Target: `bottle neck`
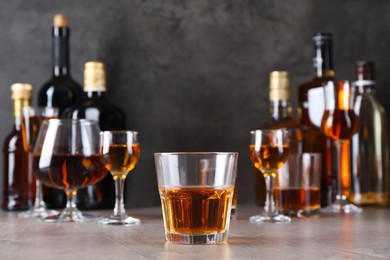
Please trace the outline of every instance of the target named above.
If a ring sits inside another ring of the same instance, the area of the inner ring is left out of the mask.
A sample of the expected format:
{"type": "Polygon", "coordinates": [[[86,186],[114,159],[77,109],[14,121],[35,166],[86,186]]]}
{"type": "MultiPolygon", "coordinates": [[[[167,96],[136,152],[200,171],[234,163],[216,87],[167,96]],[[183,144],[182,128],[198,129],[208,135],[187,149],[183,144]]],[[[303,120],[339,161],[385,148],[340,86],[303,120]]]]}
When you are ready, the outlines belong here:
{"type": "Polygon", "coordinates": [[[105,90],[101,89],[102,90],[85,90],[83,91],[87,94],[85,95],[90,99],[104,98],[105,96],[105,90]]]}
{"type": "Polygon", "coordinates": [[[270,104],[270,108],[271,116],[273,121],[278,121],[283,119],[286,118],[292,117],[292,109],[291,102],[288,100],[271,100],[270,104]]]}
{"type": "Polygon", "coordinates": [[[65,27],[53,27],[52,31],[53,41],[53,76],[57,77],[70,75],[70,71],[69,52],[70,51],[69,44],[69,39],[70,33],[69,28],[65,27]]]}
{"type": "Polygon", "coordinates": [[[13,102],[13,111],[15,128],[18,130],[20,130],[22,114],[22,111],[23,107],[30,106],[30,100],[28,99],[14,99],[13,102]]]}
{"type": "Polygon", "coordinates": [[[375,81],[371,80],[357,80],[353,82],[352,85],[354,87],[356,94],[375,94],[375,81]]]}
{"type": "Polygon", "coordinates": [[[333,57],[332,46],[331,43],[319,46],[315,46],[315,54],[313,60],[313,65],[315,69],[316,75],[316,77],[321,78],[327,77],[332,78],[334,77],[335,73],[334,74],[333,57]]]}

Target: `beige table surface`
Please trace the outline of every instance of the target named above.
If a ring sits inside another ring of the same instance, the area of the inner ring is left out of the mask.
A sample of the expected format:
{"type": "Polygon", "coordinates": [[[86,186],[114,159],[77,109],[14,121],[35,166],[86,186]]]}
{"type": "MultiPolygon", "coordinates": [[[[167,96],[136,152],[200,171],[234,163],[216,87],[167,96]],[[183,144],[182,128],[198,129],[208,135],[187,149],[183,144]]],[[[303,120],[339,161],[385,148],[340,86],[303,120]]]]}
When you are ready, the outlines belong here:
{"type": "MultiPolygon", "coordinates": [[[[365,209],[362,214],[313,217],[304,219],[293,219],[292,223],[274,224],[252,224],[248,223],[248,216],[258,212],[258,207],[239,207],[239,216],[237,220],[231,222],[229,242],[227,244],[199,246],[177,245],[165,242],[162,218],[160,208],[128,209],[129,213],[142,219],[142,225],[129,227],[117,226],[100,226],[96,222],[84,223],[64,223],[60,224],[46,223],[40,223],[33,219],[21,219],[16,217],[16,213],[0,212],[0,259],[132,259],[199,259],[203,260],[214,259],[390,259],[390,209],[365,209]]],[[[108,215],[108,210],[102,213],[108,215]]]]}

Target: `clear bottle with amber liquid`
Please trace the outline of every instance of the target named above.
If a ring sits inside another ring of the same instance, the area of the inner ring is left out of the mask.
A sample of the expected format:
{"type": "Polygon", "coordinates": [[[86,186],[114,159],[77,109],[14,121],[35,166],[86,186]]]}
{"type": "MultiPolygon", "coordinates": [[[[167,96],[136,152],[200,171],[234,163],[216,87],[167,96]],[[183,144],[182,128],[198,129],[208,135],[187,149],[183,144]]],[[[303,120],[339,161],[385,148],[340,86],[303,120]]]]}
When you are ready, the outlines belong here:
{"type": "Polygon", "coordinates": [[[21,126],[22,108],[25,107],[30,106],[32,94],[32,86],[29,84],[24,84],[18,83],[11,86],[13,106],[13,111],[15,122],[12,131],[7,136],[4,141],[3,150],[4,159],[3,182],[3,194],[2,209],[7,211],[26,210],[33,206],[35,197],[35,178],[28,169],[28,153],[24,146],[22,131],[21,126]]]}
{"type": "Polygon", "coordinates": [[[384,206],[389,205],[389,134],[388,123],[384,108],[377,99],[375,95],[374,66],[372,62],[361,61],[356,63],[356,68],[355,81],[353,82],[355,103],[354,108],[355,112],[359,117],[360,124],[358,133],[353,136],[351,143],[352,167],[352,180],[350,201],[358,205],[384,206]]]}
{"type": "MultiPolygon", "coordinates": [[[[302,152],[302,131],[298,122],[293,118],[290,94],[290,81],[288,72],[284,71],[274,71],[270,73],[269,95],[271,120],[267,123],[260,126],[258,129],[269,129],[267,130],[285,129],[289,130],[291,134],[290,137],[289,152],[292,153],[302,152]]],[[[265,181],[263,175],[259,170],[255,169],[256,200],[256,204],[260,206],[264,206],[266,192],[265,191],[265,181]]],[[[279,173],[288,170],[288,161],[279,169],[279,173]]]]}
{"type": "MultiPolygon", "coordinates": [[[[63,118],[76,119],[83,119],[81,118],[97,121],[101,130],[101,131],[112,130],[124,130],[126,125],[124,112],[119,108],[110,103],[106,97],[106,81],[105,68],[104,63],[92,61],[85,63],[84,71],[84,91],[86,98],[82,104],[66,109],[63,114],[63,118]]],[[[79,209],[109,209],[113,208],[115,201],[115,185],[112,177],[109,173],[102,181],[94,185],[79,190],[77,196],[77,204],[79,209]]]]}
{"type": "MultiPolygon", "coordinates": [[[[335,75],[333,63],[333,46],[332,35],[328,33],[318,33],[313,36],[314,52],[313,64],[315,71],[315,77],[310,81],[299,86],[298,91],[298,117],[304,133],[303,152],[321,153],[322,157],[321,186],[321,207],[325,207],[331,204],[337,192],[337,170],[331,160],[335,155],[335,146],[332,140],[326,137],[321,130],[321,121],[325,111],[325,101],[323,85],[327,82],[335,80],[335,75]]],[[[341,148],[342,160],[348,163],[350,159],[349,152],[349,146],[345,141],[341,148]]],[[[350,174],[348,166],[342,175],[344,189],[349,191],[350,174]]]]}

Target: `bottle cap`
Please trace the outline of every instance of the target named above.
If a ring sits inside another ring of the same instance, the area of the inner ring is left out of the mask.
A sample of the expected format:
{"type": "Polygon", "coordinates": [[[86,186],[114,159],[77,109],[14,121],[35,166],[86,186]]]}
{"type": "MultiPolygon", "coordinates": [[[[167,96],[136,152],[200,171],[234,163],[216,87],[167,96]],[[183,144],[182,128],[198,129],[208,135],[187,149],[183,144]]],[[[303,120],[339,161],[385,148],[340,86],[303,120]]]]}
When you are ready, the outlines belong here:
{"type": "Polygon", "coordinates": [[[374,63],[370,61],[357,61],[355,65],[355,80],[374,80],[374,63]]]}
{"type": "Polygon", "coordinates": [[[56,27],[68,27],[68,20],[67,16],[66,16],[62,14],[56,14],[53,19],[53,26],[56,27]]]}
{"type": "Polygon", "coordinates": [[[12,93],[11,98],[12,100],[21,99],[31,99],[32,95],[32,86],[31,84],[21,83],[16,83],[11,85],[11,91],[12,93]]]}
{"type": "Polygon", "coordinates": [[[269,97],[270,101],[290,100],[290,85],[289,76],[288,72],[284,71],[274,71],[270,73],[270,86],[269,97]]]}
{"type": "Polygon", "coordinates": [[[84,70],[84,90],[85,92],[90,91],[105,91],[106,89],[106,85],[105,68],[104,64],[101,62],[92,61],[85,63],[84,70]]]}
{"type": "Polygon", "coordinates": [[[316,47],[320,47],[326,45],[331,45],[332,43],[332,34],[330,33],[322,33],[320,32],[315,34],[312,39],[314,44],[316,47]]]}

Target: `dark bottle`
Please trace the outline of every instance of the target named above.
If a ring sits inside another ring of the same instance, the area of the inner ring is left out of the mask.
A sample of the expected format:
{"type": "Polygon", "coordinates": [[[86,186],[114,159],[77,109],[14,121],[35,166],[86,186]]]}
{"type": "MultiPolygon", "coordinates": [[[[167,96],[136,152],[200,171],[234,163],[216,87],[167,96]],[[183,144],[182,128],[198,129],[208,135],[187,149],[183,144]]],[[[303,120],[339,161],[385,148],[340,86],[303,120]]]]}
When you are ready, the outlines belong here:
{"type": "Polygon", "coordinates": [[[4,141],[3,152],[4,156],[3,187],[3,194],[2,209],[11,211],[14,210],[26,210],[33,206],[35,195],[35,180],[30,171],[28,171],[28,151],[24,148],[23,137],[21,127],[21,118],[22,108],[30,105],[32,93],[32,86],[29,84],[24,84],[18,83],[11,86],[14,116],[15,122],[12,131],[7,136],[4,141]]]}
{"type": "MultiPolygon", "coordinates": [[[[303,151],[306,152],[322,153],[321,193],[321,206],[324,207],[330,204],[335,195],[336,191],[337,176],[336,175],[337,169],[332,169],[332,141],[323,134],[320,127],[325,108],[325,100],[323,86],[324,83],[335,80],[334,75],[333,58],[332,35],[328,33],[318,33],[313,36],[314,50],[314,56],[313,63],[315,70],[315,77],[310,81],[299,86],[298,91],[298,111],[299,121],[303,128],[305,137],[303,151]]],[[[349,160],[349,147],[342,147],[342,152],[343,160],[349,160]]],[[[349,179],[342,182],[349,187],[349,179]]],[[[343,179],[349,174],[347,170],[343,175],[343,179]]]]}
{"type": "Polygon", "coordinates": [[[355,80],[353,83],[355,98],[354,106],[355,112],[359,118],[359,132],[353,136],[351,143],[352,167],[351,201],[355,204],[360,205],[368,205],[385,206],[389,204],[389,173],[389,134],[388,123],[384,108],[380,103],[375,94],[374,65],[372,62],[361,61],[356,63],[356,69],[355,80]]]}
{"type": "MultiPolygon", "coordinates": [[[[52,78],[41,87],[38,94],[38,102],[39,106],[58,107],[60,115],[67,108],[77,104],[81,103],[83,95],[82,89],[78,83],[72,79],[70,72],[70,65],[69,54],[70,50],[69,45],[70,30],[68,26],[68,21],[66,16],[60,14],[54,15],[54,25],[52,29],[53,43],[53,73],[52,78]]],[[[44,187],[44,199],[48,208],[63,208],[66,202],[65,192],[54,188],[44,187]]]]}
{"type": "MultiPolygon", "coordinates": [[[[299,124],[293,117],[290,96],[290,81],[288,72],[284,71],[273,71],[270,75],[269,97],[271,120],[265,124],[260,126],[259,129],[288,129],[291,133],[290,152],[295,153],[302,152],[302,142],[303,134],[299,124]]],[[[255,169],[256,200],[256,202],[259,206],[263,206],[265,202],[265,181],[263,175],[259,170],[255,169]]],[[[282,172],[288,170],[288,163],[285,163],[279,171],[282,172]]]]}
{"type": "MultiPolygon", "coordinates": [[[[123,111],[110,103],[106,98],[105,94],[106,90],[106,81],[104,64],[100,62],[88,62],[85,64],[84,75],[84,91],[87,97],[85,101],[81,105],[65,110],[63,116],[66,118],[78,119],[85,118],[91,120],[98,121],[101,130],[125,130],[125,117],[123,111]]],[[[110,209],[114,207],[115,197],[115,188],[113,179],[110,173],[103,180],[95,185],[84,188],[79,190],[77,196],[77,204],[80,209],[110,209]]]]}

